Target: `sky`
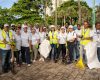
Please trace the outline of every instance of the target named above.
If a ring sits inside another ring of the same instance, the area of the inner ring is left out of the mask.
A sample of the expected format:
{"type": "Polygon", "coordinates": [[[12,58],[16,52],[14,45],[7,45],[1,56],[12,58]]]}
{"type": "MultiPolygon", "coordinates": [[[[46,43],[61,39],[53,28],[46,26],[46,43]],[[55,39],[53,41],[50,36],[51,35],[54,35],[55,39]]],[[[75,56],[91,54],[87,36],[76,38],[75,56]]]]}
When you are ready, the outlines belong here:
{"type": "MultiPolygon", "coordinates": [[[[9,8],[14,4],[12,3],[19,1],[17,0],[0,0],[0,6],[3,8],[9,8]]],[[[92,7],[92,0],[83,0],[87,2],[90,7],[92,7]]],[[[100,4],[100,0],[94,0],[96,1],[96,5],[99,5],[100,4]]]]}

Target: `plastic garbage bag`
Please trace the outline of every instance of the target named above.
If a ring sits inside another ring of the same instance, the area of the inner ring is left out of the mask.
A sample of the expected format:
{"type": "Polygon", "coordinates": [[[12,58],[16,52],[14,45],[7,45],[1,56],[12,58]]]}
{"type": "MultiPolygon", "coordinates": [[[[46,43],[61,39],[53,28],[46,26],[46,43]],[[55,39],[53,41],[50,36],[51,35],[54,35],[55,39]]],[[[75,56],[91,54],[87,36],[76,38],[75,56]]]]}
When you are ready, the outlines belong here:
{"type": "Polygon", "coordinates": [[[89,43],[85,46],[87,59],[87,64],[89,68],[89,69],[96,68],[100,68],[100,63],[97,56],[97,43],[95,42],[91,42],[89,43]]]}
{"type": "Polygon", "coordinates": [[[40,44],[39,49],[39,51],[41,55],[45,58],[47,58],[51,50],[51,46],[49,42],[50,41],[46,39],[40,44]]]}

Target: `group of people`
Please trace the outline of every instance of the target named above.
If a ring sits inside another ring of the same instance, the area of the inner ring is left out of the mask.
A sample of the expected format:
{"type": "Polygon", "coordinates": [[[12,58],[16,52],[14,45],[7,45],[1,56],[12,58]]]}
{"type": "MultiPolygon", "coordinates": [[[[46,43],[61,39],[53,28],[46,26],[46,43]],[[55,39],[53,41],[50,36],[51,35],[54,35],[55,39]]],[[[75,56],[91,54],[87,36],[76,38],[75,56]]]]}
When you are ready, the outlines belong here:
{"type": "MultiPolygon", "coordinates": [[[[45,61],[46,58],[45,58],[43,54],[41,54],[41,50],[39,53],[39,48],[41,44],[42,44],[44,40],[48,40],[51,48],[49,53],[47,57],[48,60],[53,60],[56,64],[61,57],[62,63],[65,63],[66,61],[66,58],[68,58],[68,60],[67,62],[70,63],[77,62],[81,55],[85,64],[87,64],[88,59],[87,58],[85,46],[89,43],[94,41],[97,46],[96,45],[97,51],[98,52],[94,54],[96,54],[99,61],[100,61],[100,22],[98,22],[97,21],[95,30],[90,28],[89,23],[86,21],[85,20],[82,26],[78,24],[76,28],[73,25],[65,26],[58,27],[54,25],[50,25],[49,28],[43,27],[44,26],[39,27],[38,25],[32,26],[34,25],[29,25],[26,21],[24,24],[16,26],[15,24],[11,24],[11,26],[7,24],[4,24],[4,26],[2,30],[0,30],[0,53],[2,64],[2,71],[4,72],[8,72],[10,69],[10,63],[13,55],[11,54],[14,53],[15,60],[18,66],[19,66],[22,64],[27,64],[27,66],[31,66],[31,63],[33,63],[37,61],[37,60],[41,61],[45,61]],[[67,56],[69,57],[66,57],[67,56]]],[[[91,53],[90,54],[91,56],[91,53]]]]}

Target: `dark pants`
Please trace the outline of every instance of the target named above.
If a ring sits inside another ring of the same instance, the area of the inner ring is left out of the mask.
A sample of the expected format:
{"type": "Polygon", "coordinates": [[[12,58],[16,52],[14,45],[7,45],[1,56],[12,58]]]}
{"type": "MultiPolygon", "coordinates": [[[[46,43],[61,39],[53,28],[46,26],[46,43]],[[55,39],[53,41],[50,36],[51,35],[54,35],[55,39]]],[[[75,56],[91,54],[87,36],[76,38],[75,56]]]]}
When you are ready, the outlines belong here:
{"type": "Polygon", "coordinates": [[[73,56],[74,58],[74,52],[75,44],[72,42],[68,42],[67,45],[68,43],[68,48],[70,61],[73,61],[74,60],[73,56]]]}
{"type": "Polygon", "coordinates": [[[22,62],[24,62],[28,64],[32,63],[30,61],[30,52],[29,47],[21,47],[21,54],[22,62]]]}
{"type": "Polygon", "coordinates": [[[52,59],[52,56],[54,61],[56,59],[57,51],[57,44],[51,44],[52,49],[51,50],[49,56],[50,59],[52,59]],[[54,48],[54,53],[52,53],[52,51],[54,48]]]}
{"type": "Polygon", "coordinates": [[[60,44],[58,48],[58,52],[56,60],[57,59],[58,60],[61,50],[62,52],[62,60],[66,59],[65,58],[66,52],[66,44],[60,44]]]}
{"type": "Polygon", "coordinates": [[[11,50],[1,50],[2,58],[2,71],[5,72],[9,70],[10,68],[10,62],[11,54],[11,50]]]}
{"type": "Polygon", "coordinates": [[[98,47],[97,50],[97,55],[100,63],[100,47],[98,47]]]}
{"type": "Polygon", "coordinates": [[[20,51],[16,51],[15,50],[14,55],[16,58],[16,60],[17,64],[21,64],[20,53],[22,52],[19,50],[20,51]]]}

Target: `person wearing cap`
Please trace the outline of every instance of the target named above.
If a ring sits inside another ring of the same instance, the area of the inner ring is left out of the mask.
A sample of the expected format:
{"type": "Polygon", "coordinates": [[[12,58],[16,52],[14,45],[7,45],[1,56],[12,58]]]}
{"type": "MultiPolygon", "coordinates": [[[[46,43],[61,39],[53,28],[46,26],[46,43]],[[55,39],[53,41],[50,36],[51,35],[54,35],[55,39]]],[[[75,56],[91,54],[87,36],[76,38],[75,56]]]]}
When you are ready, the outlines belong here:
{"type": "Polygon", "coordinates": [[[77,56],[77,60],[79,57],[80,52],[79,54],[80,51],[79,49],[80,45],[80,42],[81,38],[79,37],[81,34],[81,28],[80,24],[77,24],[77,30],[76,28],[75,32],[77,36],[76,41],[74,53],[75,52],[77,56]]]}
{"type": "Polygon", "coordinates": [[[9,29],[9,25],[8,24],[4,24],[4,28],[1,33],[0,37],[1,37],[0,41],[0,45],[2,57],[2,70],[4,73],[9,71],[10,69],[10,63],[11,51],[11,47],[10,42],[13,41],[13,35],[11,31],[9,29]]]}
{"type": "Polygon", "coordinates": [[[16,45],[15,54],[17,65],[20,66],[21,64],[20,58],[21,50],[21,43],[22,45],[21,40],[21,36],[20,29],[17,28],[16,32],[15,33],[15,41],[16,45]]]}
{"type": "Polygon", "coordinates": [[[56,57],[56,63],[58,61],[59,57],[59,56],[62,50],[62,62],[66,61],[65,60],[66,50],[66,45],[67,37],[67,33],[65,31],[65,27],[61,27],[60,34],[59,32],[58,39],[59,46],[58,49],[58,53],[56,57]]]}
{"type": "Polygon", "coordinates": [[[75,45],[76,35],[75,31],[73,30],[73,26],[71,25],[70,24],[68,28],[67,41],[67,45],[69,54],[70,62],[72,62],[76,60],[76,54],[74,52],[75,45]]]}
{"type": "MultiPolygon", "coordinates": [[[[43,29],[43,27],[40,27],[39,30],[40,44],[46,39],[46,35],[43,29]]],[[[44,59],[42,55],[41,54],[39,61],[44,61],[44,59]]]]}
{"type": "Polygon", "coordinates": [[[96,42],[97,42],[97,55],[100,63],[100,22],[97,22],[95,27],[97,28],[94,30],[93,40],[96,42]]]}
{"type": "Polygon", "coordinates": [[[55,26],[53,25],[50,26],[51,30],[48,35],[49,36],[50,43],[52,48],[50,54],[49,54],[49,59],[52,59],[52,57],[53,57],[53,60],[56,61],[56,55],[57,55],[58,34],[57,31],[55,31],[55,26]],[[53,51],[52,51],[54,49],[54,55],[52,53],[53,51]],[[52,56],[53,55],[53,56],[52,56]]]}
{"type": "Polygon", "coordinates": [[[22,41],[21,50],[21,56],[23,64],[25,64],[26,63],[29,67],[31,63],[30,58],[30,44],[31,38],[30,34],[27,29],[29,27],[25,26],[24,25],[23,30],[21,33],[21,43],[22,41]]]}
{"type": "Polygon", "coordinates": [[[85,53],[86,53],[85,46],[89,44],[88,43],[92,41],[93,39],[93,31],[90,29],[88,21],[84,21],[83,26],[83,28],[81,30],[81,34],[80,39],[81,37],[80,44],[80,54],[82,54],[83,60],[86,65],[87,63],[87,57],[85,53]]]}
{"type": "Polygon", "coordinates": [[[32,36],[31,41],[31,45],[32,45],[31,49],[34,53],[34,58],[32,54],[31,58],[32,56],[32,61],[35,62],[36,62],[38,55],[38,48],[40,40],[40,38],[38,34],[35,29],[36,28],[32,28],[32,31],[31,38],[32,36]]]}

